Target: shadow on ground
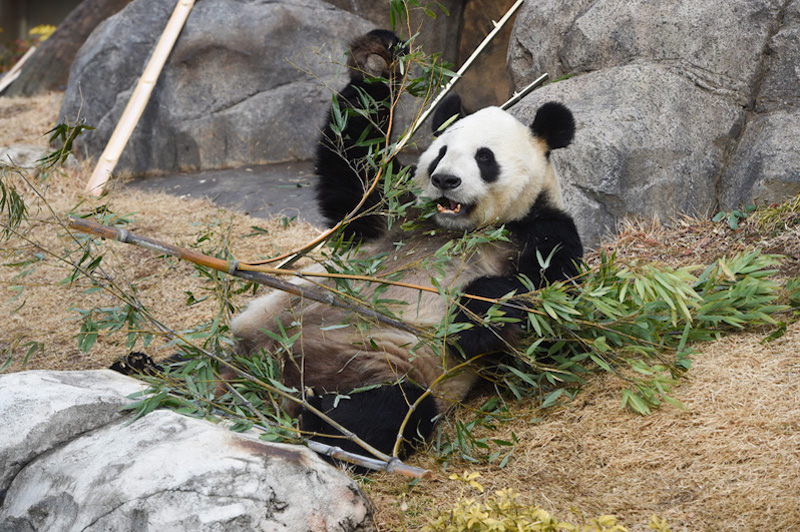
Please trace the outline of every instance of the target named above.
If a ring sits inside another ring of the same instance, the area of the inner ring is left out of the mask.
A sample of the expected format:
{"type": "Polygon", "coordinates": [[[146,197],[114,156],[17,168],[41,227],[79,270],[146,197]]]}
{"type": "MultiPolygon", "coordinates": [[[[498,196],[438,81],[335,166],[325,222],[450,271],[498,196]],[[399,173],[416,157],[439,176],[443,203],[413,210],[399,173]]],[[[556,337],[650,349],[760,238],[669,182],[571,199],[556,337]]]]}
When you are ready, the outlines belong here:
{"type": "Polygon", "coordinates": [[[221,206],[241,211],[256,217],[298,218],[321,227],[326,225],[317,208],[314,189],[314,162],[305,161],[258,166],[249,166],[233,169],[213,170],[153,177],[137,178],[128,182],[127,186],[142,190],[160,191],[178,196],[197,198],[205,197],[221,206]]]}

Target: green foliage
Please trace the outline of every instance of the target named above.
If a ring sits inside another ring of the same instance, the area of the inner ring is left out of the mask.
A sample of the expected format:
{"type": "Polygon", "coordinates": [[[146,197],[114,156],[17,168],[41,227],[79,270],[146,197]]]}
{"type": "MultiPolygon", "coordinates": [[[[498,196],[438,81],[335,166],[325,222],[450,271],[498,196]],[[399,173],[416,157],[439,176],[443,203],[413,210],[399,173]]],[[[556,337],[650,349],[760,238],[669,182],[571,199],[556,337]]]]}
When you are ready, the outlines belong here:
{"type": "Polygon", "coordinates": [[[42,158],[39,162],[43,168],[48,169],[52,168],[58,165],[63,165],[69,155],[73,150],[74,141],[86,130],[93,130],[93,127],[83,124],[71,125],[64,123],[60,123],[45,134],[51,135],[48,143],[52,144],[57,142],[61,142],[61,147],[53,152],[42,158]]]}
{"type": "Polygon", "coordinates": [[[737,230],[741,221],[745,219],[756,210],[756,205],[748,205],[743,210],[721,211],[716,214],[712,219],[715,223],[726,219],[729,226],[732,230],[737,230]]]}
{"type": "Polygon", "coordinates": [[[28,215],[27,207],[22,197],[13,183],[10,178],[10,173],[16,169],[3,166],[1,170],[0,179],[0,223],[2,223],[2,229],[0,229],[0,234],[3,240],[8,240],[16,231],[21,223],[27,219],[28,215]]]}
{"type": "Polygon", "coordinates": [[[469,463],[491,463],[496,464],[502,469],[508,464],[518,442],[516,435],[512,431],[506,439],[497,437],[497,433],[503,425],[511,416],[506,405],[502,403],[497,397],[493,397],[488,400],[472,415],[472,419],[466,421],[459,419],[442,419],[438,426],[436,438],[433,442],[435,453],[440,460],[446,463],[457,457],[469,463]]]}
{"type": "Polygon", "coordinates": [[[436,9],[440,10],[445,16],[449,16],[449,12],[441,2],[426,2],[424,3],[419,0],[389,0],[389,7],[390,22],[392,30],[396,30],[399,24],[408,19],[408,14],[411,9],[422,9],[426,16],[436,20],[437,16],[436,9]]]}
{"type": "Polygon", "coordinates": [[[528,310],[529,342],[518,347],[513,363],[502,367],[496,378],[519,398],[535,392],[546,393],[545,404],[553,404],[558,390],[581,384],[589,373],[599,370],[614,373],[630,385],[623,393],[622,405],[644,415],[665,402],[680,406],[669,394],[678,376],[690,366],[691,345],[695,342],[714,339],[729,331],[766,324],[777,325],[774,314],[788,308],[781,300],[781,287],[771,279],[777,258],[755,250],[718,261],[701,272],[699,276],[693,274],[699,267],[673,269],[645,264],[622,264],[614,257],[603,256],[596,267],[584,269],[577,283],[556,283],[523,296],[528,310]]]}

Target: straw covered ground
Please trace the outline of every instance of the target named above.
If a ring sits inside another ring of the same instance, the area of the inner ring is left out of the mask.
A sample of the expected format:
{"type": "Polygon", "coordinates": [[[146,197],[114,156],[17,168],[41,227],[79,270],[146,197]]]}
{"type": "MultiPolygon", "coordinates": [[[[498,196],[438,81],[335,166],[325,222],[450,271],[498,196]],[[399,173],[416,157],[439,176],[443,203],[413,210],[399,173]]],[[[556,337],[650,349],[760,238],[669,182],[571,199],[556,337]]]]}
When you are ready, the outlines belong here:
{"type": "MultiPolygon", "coordinates": [[[[764,342],[771,330],[763,329],[727,336],[713,343],[699,345],[691,370],[673,395],[688,408],[663,407],[645,418],[620,409],[620,383],[610,376],[595,376],[574,401],[541,411],[533,402],[511,403],[512,418],[497,428],[496,437],[509,441],[514,434],[519,442],[505,468],[451,461],[445,472],[432,456],[422,453],[408,462],[434,471],[436,479],[412,484],[400,477],[376,473],[361,483],[376,507],[376,522],[382,530],[415,530],[430,520],[437,510],[447,510],[461,494],[480,499],[501,488],[515,488],[527,503],[539,505],[566,521],[612,513],[630,530],[645,530],[653,514],[667,520],[672,530],[800,530],[800,323],[790,323],[782,337],[764,342]],[[483,494],[448,476],[476,471],[483,494]]],[[[72,167],[40,175],[9,173],[2,178],[15,185],[28,202],[30,223],[24,238],[16,237],[0,245],[0,281],[3,289],[0,310],[7,318],[0,340],[2,358],[14,353],[8,372],[29,369],[103,369],[127,350],[125,333],[101,334],[88,354],[78,349],[79,311],[120,305],[111,294],[89,290],[86,281],[63,282],[72,268],[58,259],[81,242],[57,222],[70,212],[86,213],[104,208],[130,220],[126,228],[135,233],[213,254],[227,245],[238,259],[253,260],[297,247],[317,234],[313,226],[256,219],[217,207],[210,202],[131,190],[118,182],[103,200],[84,197],[81,191],[92,169],[72,167]],[[23,365],[31,341],[41,346],[23,365]]],[[[726,253],[754,246],[789,257],[781,263],[780,277],[800,275],[800,225],[776,231],[757,231],[746,223],[738,232],[708,220],[681,218],[668,224],[628,222],[601,249],[673,266],[709,262],[726,253]]],[[[179,331],[213,320],[220,310],[214,294],[222,288],[203,279],[191,265],[157,257],[151,251],[112,242],[102,242],[104,272],[120,286],[134,287],[139,298],[162,322],[179,331]]],[[[1,144],[47,145],[43,135],[56,120],[60,94],[27,99],[0,99],[1,144]]],[[[156,339],[147,350],[157,358],[171,353],[165,339],[156,339]]],[[[236,294],[232,302],[243,305],[251,295],[236,294]]],[[[464,409],[451,414],[454,419],[466,413],[464,409]]],[[[486,397],[473,400],[477,407],[486,397]]]]}

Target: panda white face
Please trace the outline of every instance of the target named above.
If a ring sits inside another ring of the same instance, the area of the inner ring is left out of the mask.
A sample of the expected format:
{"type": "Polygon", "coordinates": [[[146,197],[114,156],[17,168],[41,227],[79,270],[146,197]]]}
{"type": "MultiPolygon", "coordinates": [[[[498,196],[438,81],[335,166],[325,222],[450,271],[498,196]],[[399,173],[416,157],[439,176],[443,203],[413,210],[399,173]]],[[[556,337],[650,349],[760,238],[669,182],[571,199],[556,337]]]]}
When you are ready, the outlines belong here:
{"type": "Polygon", "coordinates": [[[548,157],[548,145],[544,139],[534,136],[532,130],[498,107],[489,107],[462,118],[447,128],[420,157],[415,178],[422,191],[422,195],[437,203],[436,222],[441,226],[454,229],[467,230],[487,224],[508,222],[522,219],[530,210],[541,192],[547,191],[556,205],[561,206],[561,193],[548,157]]]}

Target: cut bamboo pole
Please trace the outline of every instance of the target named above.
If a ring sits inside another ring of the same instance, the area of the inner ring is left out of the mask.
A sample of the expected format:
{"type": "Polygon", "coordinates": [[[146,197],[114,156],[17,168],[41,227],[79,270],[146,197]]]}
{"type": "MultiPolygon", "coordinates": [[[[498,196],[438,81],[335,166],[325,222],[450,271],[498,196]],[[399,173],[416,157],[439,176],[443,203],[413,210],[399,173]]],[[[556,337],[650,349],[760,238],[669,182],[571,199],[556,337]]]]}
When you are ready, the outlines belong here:
{"type": "Polygon", "coordinates": [[[85,191],[95,196],[100,196],[146,106],[165,63],[172,50],[194,4],[194,0],[179,0],[158,42],[142,75],[137,84],[119,121],[96,166],[85,191]]]}
{"type": "Polygon", "coordinates": [[[4,92],[19,76],[24,65],[35,51],[37,47],[32,46],[17,62],[2,78],[0,81],[0,93],[4,92]]]}
{"type": "Polygon", "coordinates": [[[546,73],[545,73],[521,90],[513,94],[512,97],[499,107],[504,110],[506,110],[513,106],[529,93],[546,81],[550,76],[546,73]]]}
{"type": "Polygon", "coordinates": [[[108,226],[73,216],[68,217],[68,227],[88,234],[139,246],[157,253],[172,256],[266,286],[328,305],[349,310],[362,316],[417,335],[421,334],[420,330],[412,326],[384,315],[372,309],[336,297],[332,294],[323,292],[312,288],[288,282],[254,269],[244,269],[248,264],[233,260],[228,261],[176,246],[153,239],[136,235],[126,230],[108,226]]]}

